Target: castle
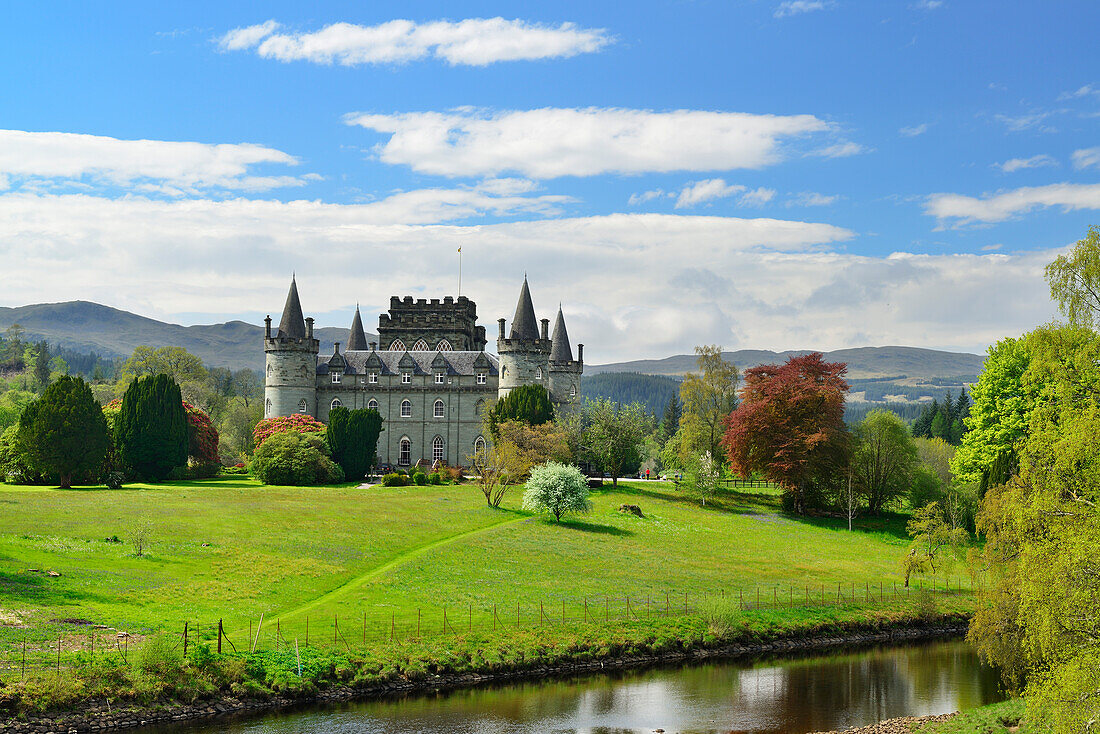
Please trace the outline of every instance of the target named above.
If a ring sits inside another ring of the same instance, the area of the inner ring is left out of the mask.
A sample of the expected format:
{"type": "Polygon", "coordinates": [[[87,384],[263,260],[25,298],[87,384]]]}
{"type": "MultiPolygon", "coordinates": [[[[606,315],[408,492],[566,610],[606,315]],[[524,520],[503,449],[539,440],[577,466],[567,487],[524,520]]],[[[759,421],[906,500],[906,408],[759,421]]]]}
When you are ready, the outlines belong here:
{"type": "Polygon", "coordinates": [[[458,466],[469,465],[469,456],[487,444],[481,419],[484,409],[519,385],[542,384],[557,405],[577,399],[583,367],[583,344],[578,344],[577,360],[573,354],[560,305],[552,335],[548,319],[537,320],[526,276],[507,337],[504,317],[498,320],[497,356],[486,352],[486,328],[477,325],[476,303],[463,296],[432,300],[391,297],[389,312],[379,316],[379,342],[367,342],[358,305],[344,351],[338,341],[330,356],[320,355],[320,344],[313,334],[314,320],[304,318],[294,278],[277,329],[273,333],[271,316],[265,318],[265,418],[307,413],[326,423],[332,407],[377,409],[385,421],[377,449],[379,465],[408,466],[422,460],[458,466]]]}

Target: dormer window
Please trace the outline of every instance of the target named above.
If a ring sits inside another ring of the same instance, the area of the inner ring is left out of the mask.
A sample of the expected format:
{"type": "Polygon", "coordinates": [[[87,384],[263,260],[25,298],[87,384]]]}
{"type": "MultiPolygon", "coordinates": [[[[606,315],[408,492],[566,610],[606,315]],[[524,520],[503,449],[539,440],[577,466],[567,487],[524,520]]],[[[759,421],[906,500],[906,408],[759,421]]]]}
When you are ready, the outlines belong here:
{"type": "Polygon", "coordinates": [[[337,372],[331,373],[331,382],[334,384],[341,384],[341,374],[337,372]]]}
{"type": "Polygon", "coordinates": [[[407,372],[403,372],[401,376],[401,380],[403,384],[407,384],[411,383],[411,373],[407,372]]]}
{"type": "Polygon", "coordinates": [[[479,385],[483,385],[487,384],[487,375],[483,372],[479,372],[476,376],[476,383],[479,385]]]}
{"type": "Polygon", "coordinates": [[[445,374],[442,372],[435,372],[435,384],[444,384],[445,380],[445,374]]]}
{"type": "Polygon", "coordinates": [[[374,384],[378,383],[378,376],[376,372],[371,372],[368,376],[369,383],[374,384]]]}

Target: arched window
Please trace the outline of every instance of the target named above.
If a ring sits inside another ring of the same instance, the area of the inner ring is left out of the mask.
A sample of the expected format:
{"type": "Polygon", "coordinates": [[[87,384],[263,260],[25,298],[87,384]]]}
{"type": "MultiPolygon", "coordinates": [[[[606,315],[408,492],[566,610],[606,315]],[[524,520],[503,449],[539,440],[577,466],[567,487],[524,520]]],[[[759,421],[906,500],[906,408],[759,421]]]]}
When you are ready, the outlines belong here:
{"type": "Polygon", "coordinates": [[[266,399],[265,406],[265,415],[270,416],[272,412],[272,402],[270,399],[266,399]]]}
{"type": "Polygon", "coordinates": [[[407,436],[403,436],[399,441],[399,452],[398,465],[407,466],[411,464],[411,441],[407,436]]]}
{"type": "Polygon", "coordinates": [[[409,418],[412,414],[412,410],[411,403],[408,399],[401,401],[400,408],[400,416],[404,418],[409,418]]]}
{"type": "Polygon", "coordinates": [[[304,415],[307,411],[307,403],[305,399],[301,399],[298,404],[298,412],[304,415]]]}
{"type": "Polygon", "coordinates": [[[433,414],[435,418],[443,418],[445,415],[445,405],[443,400],[439,399],[434,402],[433,410],[433,414]]]}
{"type": "Polygon", "coordinates": [[[378,410],[378,401],[372,398],[368,401],[367,408],[369,409],[378,410]]]}
{"type": "Polygon", "coordinates": [[[475,405],[475,415],[479,417],[481,416],[485,405],[485,401],[483,399],[479,399],[475,405]]]}
{"type": "Polygon", "coordinates": [[[475,440],[473,446],[475,454],[480,452],[484,452],[486,448],[486,442],[482,436],[478,436],[475,440]]]}
{"type": "Polygon", "coordinates": [[[274,371],[273,366],[269,364],[268,366],[267,364],[267,375],[269,378],[273,376],[274,371]]]}
{"type": "Polygon", "coordinates": [[[410,351],[429,351],[429,347],[426,341],[421,339],[415,343],[410,351]]]}
{"type": "Polygon", "coordinates": [[[506,374],[506,367],[503,365],[501,365],[499,373],[501,380],[502,378],[502,381],[506,374]]]}
{"type": "Polygon", "coordinates": [[[538,380],[542,380],[543,378],[543,372],[541,368],[542,367],[537,367],[536,372],[536,379],[538,380]]]}
{"type": "Polygon", "coordinates": [[[577,393],[577,389],[575,385],[572,385],[570,389],[570,396],[571,398],[575,398],[577,393]]]}
{"type": "Polygon", "coordinates": [[[341,402],[338,398],[334,398],[331,403],[330,406],[330,410],[342,406],[341,402]]]}
{"type": "Polygon", "coordinates": [[[436,347],[437,351],[453,351],[452,346],[448,340],[444,339],[439,342],[436,347]]]}
{"type": "Polygon", "coordinates": [[[433,462],[440,462],[445,460],[445,444],[444,439],[438,435],[433,438],[432,445],[432,456],[433,462]]]}
{"type": "Polygon", "coordinates": [[[406,351],[405,344],[399,339],[395,339],[391,344],[389,348],[390,351],[406,351]]]}

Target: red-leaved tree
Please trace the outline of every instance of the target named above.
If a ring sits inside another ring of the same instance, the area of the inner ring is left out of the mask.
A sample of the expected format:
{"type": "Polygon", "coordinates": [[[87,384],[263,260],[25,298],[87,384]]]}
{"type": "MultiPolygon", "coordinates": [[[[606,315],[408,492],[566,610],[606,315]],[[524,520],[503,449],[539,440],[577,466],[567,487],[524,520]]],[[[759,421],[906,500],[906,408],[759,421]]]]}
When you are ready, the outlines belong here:
{"type": "Polygon", "coordinates": [[[800,514],[805,513],[817,489],[825,485],[844,465],[848,444],[848,435],[843,419],[845,396],[849,388],[843,377],[847,369],[845,363],[826,363],[819,352],[791,358],[783,365],[761,365],[745,371],[740,405],[727,417],[722,445],[727,452],[733,471],[746,477],[758,473],[784,487],[784,506],[800,514]]]}

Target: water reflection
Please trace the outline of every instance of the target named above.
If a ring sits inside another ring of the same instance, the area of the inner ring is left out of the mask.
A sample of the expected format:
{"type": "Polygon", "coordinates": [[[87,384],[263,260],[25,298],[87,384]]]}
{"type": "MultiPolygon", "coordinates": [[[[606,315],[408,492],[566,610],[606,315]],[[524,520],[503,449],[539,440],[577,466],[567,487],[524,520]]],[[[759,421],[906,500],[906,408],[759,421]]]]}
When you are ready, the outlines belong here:
{"type": "Polygon", "coordinates": [[[196,725],[161,728],[159,732],[233,732],[252,734],[347,732],[370,734],[396,732],[483,734],[531,734],[547,732],[605,734],[648,733],[658,729],[686,734],[709,732],[807,732],[863,725],[895,716],[943,713],[999,700],[997,673],[982,665],[964,642],[953,641],[752,663],[722,662],[537,683],[533,682],[384,701],[362,702],[235,722],[222,720],[196,725]]]}

